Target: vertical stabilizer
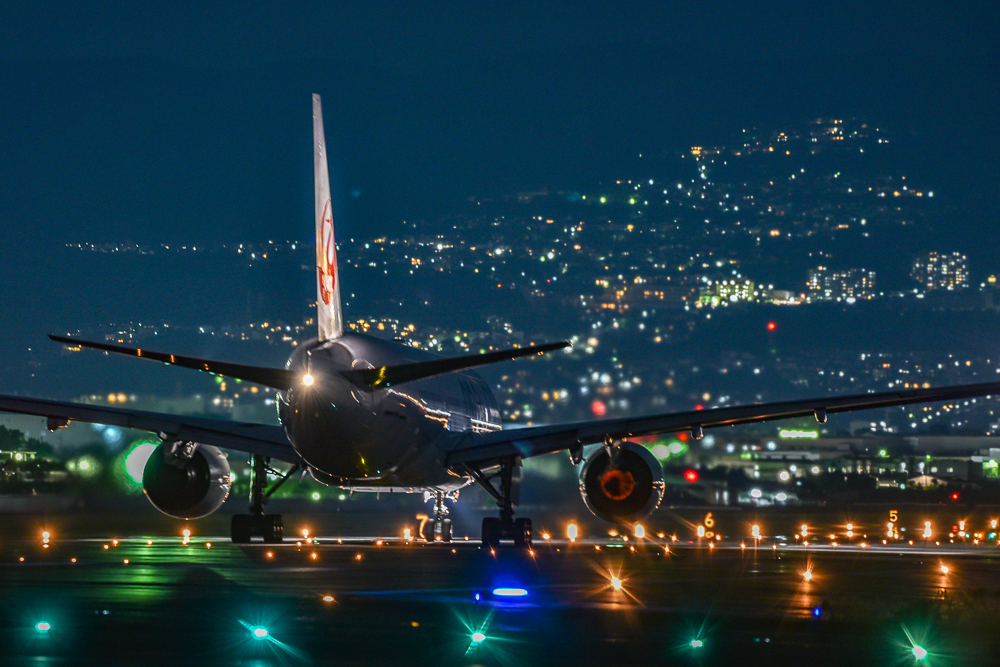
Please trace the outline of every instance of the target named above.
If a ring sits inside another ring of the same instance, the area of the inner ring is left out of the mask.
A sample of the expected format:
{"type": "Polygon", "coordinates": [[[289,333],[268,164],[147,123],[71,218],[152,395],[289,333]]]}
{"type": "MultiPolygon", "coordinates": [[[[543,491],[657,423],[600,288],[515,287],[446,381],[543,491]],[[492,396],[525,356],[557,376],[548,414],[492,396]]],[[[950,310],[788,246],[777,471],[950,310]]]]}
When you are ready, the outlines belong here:
{"type": "Polygon", "coordinates": [[[318,336],[320,341],[334,340],[343,335],[343,324],[339,280],[333,222],[333,217],[320,95],[312,94],[313,110],[315,201],[316,247],[317,273],[317,310],[318,336]]]}

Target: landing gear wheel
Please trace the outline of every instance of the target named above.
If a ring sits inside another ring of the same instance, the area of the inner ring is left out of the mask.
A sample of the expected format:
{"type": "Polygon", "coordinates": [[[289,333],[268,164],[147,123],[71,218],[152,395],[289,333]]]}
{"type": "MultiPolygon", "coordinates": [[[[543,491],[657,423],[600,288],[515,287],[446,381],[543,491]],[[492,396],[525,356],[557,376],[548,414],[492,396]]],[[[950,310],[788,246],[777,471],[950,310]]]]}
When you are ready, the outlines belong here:
{"type": "Polygon", "coordinates": [[[438,521],[434,521],[433,532],[433,541],[440,542],[450,543],[452,540],[453,532],[452,521],[448,518],[438,521]]]}
{"type": "Polygon", "coordinates": [[[494,550],[499,546],[501,536],[502,528],[500,519],[496,517],[488,517],[483,519],[481,534],[482,544],[485,549],[494,550]]]}
{"type": "Polygon", "coordinates": [[[532,549],[532,520],[525,518],[520,518],[514,521],[513,540],[516,548],[532,549]]]}
{"type": "Polygon", "coordinates": [[[248,514],[233,514],[231,521],[231,539],[234,544],[246,544],[251,541],[252,531],[252,517],[248,514]]]}
{"type": "Polygon", "coordinates": [[[263,538],[265,543],[281,543],[283,540],[283,525],[282,516],[278,514],[264,515],[262,528],[263,538]]]}

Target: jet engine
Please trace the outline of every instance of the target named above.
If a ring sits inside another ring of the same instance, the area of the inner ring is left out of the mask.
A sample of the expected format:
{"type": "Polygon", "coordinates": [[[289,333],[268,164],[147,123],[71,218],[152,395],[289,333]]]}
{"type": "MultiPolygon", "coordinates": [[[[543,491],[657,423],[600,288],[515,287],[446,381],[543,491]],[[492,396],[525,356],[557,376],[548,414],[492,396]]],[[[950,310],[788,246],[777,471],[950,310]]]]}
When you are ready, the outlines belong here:
{"type": "Polygon", "coordinates": [[[216,447],[192,443],[177,443],[165,442],[160,444],[148,459],[143,472],[143,485],[145,494],[153,505],[164,514],[181,519],[196,519],[215,512],[227,498],[231,487],[230,468],[227,457],[216,447]]]}
{"type": "Polygon", "coordinates": [[[585,504],[597,516],[612,523],[633,524],[648,515],[657,508],[664,494],[664,483],[661,465],[646,448],[627,441],[622,443],[616,457],[618,461],[613,461],[607,448],[601,448],[588,458],[581,472],[580,488],[585,504]]]}

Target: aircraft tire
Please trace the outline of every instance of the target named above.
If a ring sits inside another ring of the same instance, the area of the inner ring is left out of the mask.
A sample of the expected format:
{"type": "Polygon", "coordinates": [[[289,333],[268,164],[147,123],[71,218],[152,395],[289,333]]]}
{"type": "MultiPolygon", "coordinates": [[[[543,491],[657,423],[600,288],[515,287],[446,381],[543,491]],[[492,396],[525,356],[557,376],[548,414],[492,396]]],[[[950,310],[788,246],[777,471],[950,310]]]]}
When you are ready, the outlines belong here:
{"type": "Polygon", "coordinates": [[[251,516],[247,514],[233,514],[231,521],[231,539],[234,544],[245,544],[250,543],[252,531],[251,516]]]}
{"type": "Polygon", "coordinates": [[[264,542],[269,543],[281,543],[283,540],[283,525],[282,516],[278,514],[264,515],[263,527],[263,531],[264,542]]]}
{"type": "Polygon", "coordinates": [[[531,519],[521,518],[514,521],[513,541],[516,548],[531,549],[532,545],[532,532],[533,528],[531,519]]]}
{"type": "Polygon", "coordinates": [[[481,536],[483,548],[488,549],[495,550],[499,545],[501,534],[501,523],[499,518],[493,517],[483,518],[481,536]]]}

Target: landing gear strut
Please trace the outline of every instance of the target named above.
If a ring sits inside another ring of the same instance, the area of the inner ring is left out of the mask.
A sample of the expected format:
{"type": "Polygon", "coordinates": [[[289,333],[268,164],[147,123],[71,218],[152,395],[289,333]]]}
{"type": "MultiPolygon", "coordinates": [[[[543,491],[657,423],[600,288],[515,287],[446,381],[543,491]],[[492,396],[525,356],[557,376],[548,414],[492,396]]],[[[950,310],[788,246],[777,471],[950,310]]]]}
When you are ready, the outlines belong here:
{"type": "MultiPolygon", "coordinates": [[[[450,495],[442,491],[425,492],[425,502],[433,497],[434,501],[433,518],[427,524],[425,531],[429,529],[429,534],[423,535],[428,542],[452,542],[452,521],[446,517],[449,512],[444,500],[450,495]]],[[[457,499],[457,493],[456,491],[453,499],[457,499]]]]}
{"type": "Polygon", "coordinates": [[[268,472],[276,473],[269,466],[269,458],[253,455],[251,459],[252,478],[251,476],[249,514],[233,514],[231,525],[231,538],[233,543],[249,543],[254,536],[261,536],[265,543],[279,543],[283,541],[283,522],[280,514],[264,514],[264,507],[272,494],[300,468],[297,464],[274,483],[269,489],[265,489],[268,472]]]}
{"type": "Polygon", "coordinates": [[[513,493],[516,472],[521,460],[517,457],[506,457],[501,463],[499,478],[499,491],[494,487],[481,471],[470,467],[473,477],[498,501],[499,517],[488,517],[483,520],[481,537],[483,546],[492,551],[497,548],[501,539],[512,539],[516,548],[532,548],[532,521],[526,518],[514,519],[514,505],[516,501],[513,493]]]}

